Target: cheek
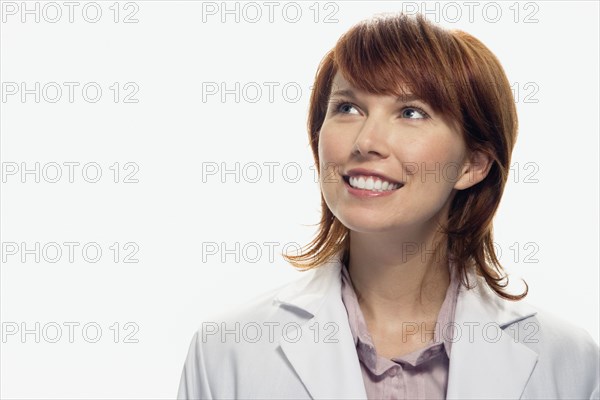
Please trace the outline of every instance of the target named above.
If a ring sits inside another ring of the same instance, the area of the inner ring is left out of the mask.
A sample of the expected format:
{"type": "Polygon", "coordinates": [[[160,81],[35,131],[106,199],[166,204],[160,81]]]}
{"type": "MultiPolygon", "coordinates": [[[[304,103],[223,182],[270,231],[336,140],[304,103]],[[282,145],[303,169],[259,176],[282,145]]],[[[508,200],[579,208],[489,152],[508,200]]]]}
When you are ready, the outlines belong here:
{"type": "Polygon", "coordinates": [[[318,152],[320,165],[318,166],[320,179],[319,180],[321,190],[330,208],[334,205],[329,203],[337,196],[336,191],[340,189],[339,183],[341,171],[338,166],[343,165],[348,158],[349,150],[348,145],[344,139],[344,136],[332,129],[327,129],[324,124],[324,129],[322,129],[319,138],[318,152]]]}
{"type": "Polygon", "coordinates": [[[344,159],[344,155],[349,151],[348,146],[344,139],[344,136],[331,129],[329,129],[324,125],[319,137],[319,144],[318,148],[319,158],[322,165],[326,163],[339,163],[344,159]]]}
{"type": "Polygon", "coordinates": [[[404,153],[404,159],[411,164],[413,175],[420,176],[419,180],[423,183],[429,184],[440,183],[442,179],[446,183],[455,183],[462,165],[461,163],[464,152],[461,142],[452,137],[440,139],[438,135],[437,137],[411,144],[404,153]]]}

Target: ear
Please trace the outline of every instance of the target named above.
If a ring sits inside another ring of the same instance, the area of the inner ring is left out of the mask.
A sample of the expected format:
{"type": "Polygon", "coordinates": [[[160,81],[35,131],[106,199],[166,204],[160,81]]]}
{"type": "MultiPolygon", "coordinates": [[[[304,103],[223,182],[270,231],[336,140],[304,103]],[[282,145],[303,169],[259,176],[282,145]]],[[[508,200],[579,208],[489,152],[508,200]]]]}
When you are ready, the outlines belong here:
{"type": "Polygon", "coordinates": [[[472,151],[468,157],[468,159],[463,166],[461,175],[454,185],[454,189],[463,190],[475,185],[483,180],[488,174],[492,164],[492,161],[488,154],[481,151],[472,151]]]}

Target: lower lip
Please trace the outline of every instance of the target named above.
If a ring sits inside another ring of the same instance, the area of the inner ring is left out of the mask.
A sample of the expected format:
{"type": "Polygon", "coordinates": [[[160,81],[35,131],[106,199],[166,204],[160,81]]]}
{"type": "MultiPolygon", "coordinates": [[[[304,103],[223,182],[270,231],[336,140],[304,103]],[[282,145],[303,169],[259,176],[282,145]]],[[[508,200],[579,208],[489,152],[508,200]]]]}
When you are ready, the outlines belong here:
{"type": "Polygon", "coordinates": [[[349,193],[353,195],[358,197],[365,198],[382,197],[391,195],[397,191],[401,189],[401,187],[397,189],[393,190],[381,191],[375,191],[363,189],[358,189],[353,187],[349,185],[349,183],[344,180],[344,184],[349,193]]]}

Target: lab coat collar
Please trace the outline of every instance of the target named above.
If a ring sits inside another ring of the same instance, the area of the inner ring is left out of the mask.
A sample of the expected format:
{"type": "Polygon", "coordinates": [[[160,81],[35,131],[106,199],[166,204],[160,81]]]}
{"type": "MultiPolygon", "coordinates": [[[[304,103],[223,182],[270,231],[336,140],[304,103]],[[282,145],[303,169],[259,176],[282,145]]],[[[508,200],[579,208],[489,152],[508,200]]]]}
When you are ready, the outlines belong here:
{"type": "MultiPolygon", "coordinates": [[[[454,320],[456,329],[450,360],[447,393],[446,399],[519,398],[537,362],[538,354],[517,340],[525,339],[512,336],[504,327],[535,314],[535,309],[524,302],[512,302],[500,298],[488,288],[482,278],[473,273],[469,273],[470,286],[475,282],[476,286],[469,290],[460,285],[454,320]]],[[[280,338],[280,347],[313,398],[367,398],[359,361],[349,325],[347,312],[341,298],[341,251],[323,265],[305,272],[303,277],[282,289],[276,296],[275,301],[282,307],[303,317],[295,337],[287,331],[286,338],[280,338]]],[[[530,340],[537,340],[533,334],[530,340]]]]}

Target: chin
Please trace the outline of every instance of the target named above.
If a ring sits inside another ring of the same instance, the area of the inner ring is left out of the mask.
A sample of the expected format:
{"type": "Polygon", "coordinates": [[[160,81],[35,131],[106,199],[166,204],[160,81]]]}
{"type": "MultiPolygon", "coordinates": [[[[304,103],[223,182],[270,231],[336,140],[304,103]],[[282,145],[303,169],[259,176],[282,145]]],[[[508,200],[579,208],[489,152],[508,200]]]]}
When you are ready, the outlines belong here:
{"type": "Polygon", "coordinates": [[[403,224],[398,221],[391,222],[389,218],[383,215],[370,217],[367,215],[358,216],[352,215],[354,216],[343,216],[338,218],[343,225],[352,231],[363,233],[381,233],[401,229],[403,224]]]}

